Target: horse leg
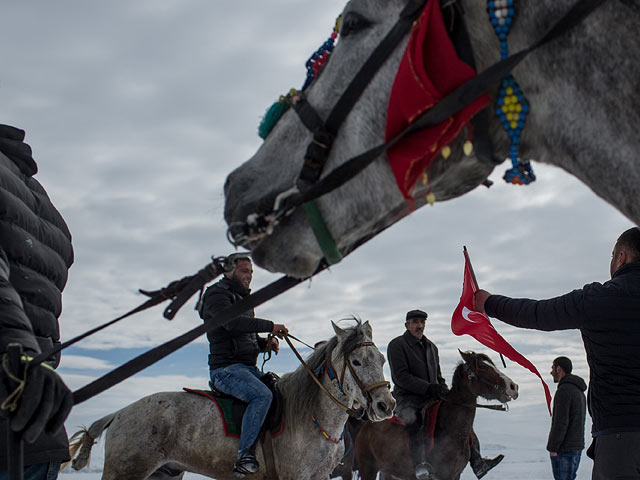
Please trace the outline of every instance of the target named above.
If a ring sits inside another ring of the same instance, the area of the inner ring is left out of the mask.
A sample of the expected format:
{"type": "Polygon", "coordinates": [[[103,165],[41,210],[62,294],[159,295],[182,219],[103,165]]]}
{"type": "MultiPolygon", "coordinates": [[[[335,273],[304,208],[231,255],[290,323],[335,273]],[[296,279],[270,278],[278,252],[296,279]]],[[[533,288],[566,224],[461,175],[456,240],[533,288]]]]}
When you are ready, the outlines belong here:
{"type": "Polygon", "coordinates": [[[372,439],[370,433],[372,429],[372,423],[367,422],[361,429],[356,439],[355,446],[355,457],[359,472],[362,480],[375,480],[378,472],[378,466],[373,452],[370,446],[372,439]]]}

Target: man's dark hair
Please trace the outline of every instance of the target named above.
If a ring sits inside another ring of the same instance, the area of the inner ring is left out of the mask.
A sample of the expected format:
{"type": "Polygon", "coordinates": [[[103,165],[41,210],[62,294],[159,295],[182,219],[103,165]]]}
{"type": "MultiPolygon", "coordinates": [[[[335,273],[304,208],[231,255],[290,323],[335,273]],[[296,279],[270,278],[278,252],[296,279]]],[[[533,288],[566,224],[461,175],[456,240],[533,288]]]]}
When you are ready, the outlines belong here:
{"type": "Polygon", "coordinates": [[[620,247],[624,247],[627,251],[631,261],[640,261],[640,230],[638,227],[634,227],[627,230],[621,234],[616,243],[616,245],[620,247]]]}
{"type": "Polygon", "coordinates": [[[251,262],[251,257],[249,253],[241,252],[239,253],[234,253],[228,256],[227,257],[227,264],[231,267],[230,271],[233,272],[237,266],[238,261],[247,261],[251,262]]]}
{"type": "Polygon", "coordinates": [[[554,358],[553,364],[554,368],[558,366],[562,368],[565,373],[566,374],[570,374],[572,370],[572,363],[570,359],[566,357],[562,356],[555,359],[554,358]]]}

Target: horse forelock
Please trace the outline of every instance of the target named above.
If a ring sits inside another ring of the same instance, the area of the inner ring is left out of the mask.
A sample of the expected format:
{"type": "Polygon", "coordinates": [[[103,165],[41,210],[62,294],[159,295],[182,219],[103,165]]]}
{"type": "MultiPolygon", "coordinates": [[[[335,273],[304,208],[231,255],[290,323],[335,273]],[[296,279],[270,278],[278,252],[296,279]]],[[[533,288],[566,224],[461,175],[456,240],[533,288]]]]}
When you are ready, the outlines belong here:
{"type": "MultiPolygon", "coordinates": [[[[302,364],[292,372],[283,375],[279,381],[278,386],[284,400],[285,418],[288,426],[292,428],[304,427],[311,415],[317,415],[317,408],[322,392],[302,364]]],[[[367,338],[361,321],[356,318],[351,318],[357,324],[343,330],[348,333],[343,342],[339,342],[338,337],[334,336],[325,343],[313,351],[305,361],[312,372],[317,372],[322,368],[326,361],[331,359],[336,348],[340,356],[351,351],[356,346],[367,338]]]]}

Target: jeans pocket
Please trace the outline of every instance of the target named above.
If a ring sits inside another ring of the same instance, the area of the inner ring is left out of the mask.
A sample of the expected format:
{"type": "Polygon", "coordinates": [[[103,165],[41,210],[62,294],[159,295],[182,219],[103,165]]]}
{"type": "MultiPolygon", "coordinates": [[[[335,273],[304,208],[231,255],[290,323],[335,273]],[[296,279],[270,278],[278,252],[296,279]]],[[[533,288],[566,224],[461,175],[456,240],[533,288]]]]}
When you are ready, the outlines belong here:
{"type": "Polygon", "coordinates": [[[210,378],[212,383],[215,388],[220,389],[220,385],[225,382],[225,381],[229,376],[229,372],[224,368],[220,368],[210,371],[210,378]]]}

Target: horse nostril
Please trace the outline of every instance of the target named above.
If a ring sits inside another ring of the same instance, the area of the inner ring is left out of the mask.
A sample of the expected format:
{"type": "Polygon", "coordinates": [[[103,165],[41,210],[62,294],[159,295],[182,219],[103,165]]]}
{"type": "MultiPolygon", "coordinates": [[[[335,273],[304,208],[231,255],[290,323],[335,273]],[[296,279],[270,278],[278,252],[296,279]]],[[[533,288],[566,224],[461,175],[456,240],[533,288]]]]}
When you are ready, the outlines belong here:
{"type": "Polygon", "coordinates": [[[387,407],[385,403],[381,401],[380,400],[377,404],[377,407],[379,411],[386,414],[387,412],[387,407]]]}

